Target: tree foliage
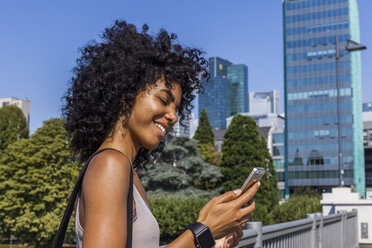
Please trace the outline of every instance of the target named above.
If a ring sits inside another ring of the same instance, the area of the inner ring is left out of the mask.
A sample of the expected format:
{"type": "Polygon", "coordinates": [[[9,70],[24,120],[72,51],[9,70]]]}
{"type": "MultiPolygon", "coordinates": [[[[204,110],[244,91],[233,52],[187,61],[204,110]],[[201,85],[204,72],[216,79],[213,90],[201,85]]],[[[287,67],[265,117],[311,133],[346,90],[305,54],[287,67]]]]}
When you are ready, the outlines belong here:
{"type": "Polygon", "coordinates": [[[21,109],[14,105],[11,105],[0,108],[0,151],[4,150],[8,145],[14,143],[14,142],[23,138],[28,138],[29,128],[28,130],[27,121],[21,109]]]}
{"type": "Polygon", "coordinates": [[[316,188],[307,187],[303,186],[299,186],[294,189],[293,196],[301,196],[316,197],[320,199],[321,197],[322,192],[317,190],[316,188]]]}
{"type": "Polygon", "coordinates": [[[275,176],[275,171],[272,159],[269,153],[265,139],[259,136],[256,123],[251,117],[247,116],[237,115],[233,119],[224,136],[224,141],[222,145],[222,149],[223,157],[220,166],[225,178],[225,181],[223,185],[224,191],[240,188],[246,178],[254,167],[262,167],[266,169],[266,173],[262,179],[260,188],[255,197],[256,209],[252,216],[253,220],[264,221],[269,211],[278,204],[279,199],[278,195],[277,180],[275,176]]]}
{"type": "Polygon", "coordinates": [[[199,141],[199,144],[214,144],[214,134],[212,128],[212,127],[209,122],[208,116],[206,110],[203,108],[200,115],[199,120],[198,126],[195,132],[195,134],[193,138],[199,141]]]}
{"type": "Polygon", "coordinates": [[[164,150],[160,158],[155,164],[150,166],[147,170],[138,171],[139,174],[147,192],[151,195],[157,195],[167,193],[171,193],[179,195],[198,196],[206,196],[208,197],[217,195],[223,178],[220,168],[209,164],[205,162],[201,155],[197,153],[198,149],[197,141],[186,137],[177,137],[165,146],[164,150]]]}
{"type": "Polygon", "coordinates": [[[292,197],[287,201],[280,205],[275,206],[268,216],[268,221],[263,223],[266,225],[269,224],[273,224],[291,221],[306,218],[306,214],[313,213],[322,212],[322,207],[320,203],[320,199],[313,196],[304,195],[292,197]]]}
{"type": "MultiPolygon", "coordinates": [[[[31,135],[30,139],[22,139],[8,146],[4,151],[0,159],[0,228],[2,235],[8,237],[11,233],[21,242],[33,244],[36,247],[50,247],[55,234],[57,230],[69,197],[79,172],[80,162],[71,159],[72,155],[69,151],[69,138],[63,126],[63,120],[59,119],[52,119],[45,122],[43,126],[37,130],[35,134],[31,135]]],[[[70,224],[66,238],[68,242],[74,242],[73,220],[70,224]]]]}
{"type": "Polygon", "coordinates": [[[160,243],[165,244],[169,243],[176,238],[185,231],[185,227],[189,224],[197,220],[199,212],[202,208],[208,201],[206,198],[184,197],[177,196],[171,195],[152,197],[149,198],[149,204],[151,208],[153,214],[159,223],[161,236],[160,243]]]}
{"type": "Polygon", "coordinates": [[[208,143],[209,144],[199,144],[199,153],[204,157],[206,162],[213,165],[219,165],[220,162],[222,158],[222,153],[218,151],[216,147],[212,144],[208,143]]]}

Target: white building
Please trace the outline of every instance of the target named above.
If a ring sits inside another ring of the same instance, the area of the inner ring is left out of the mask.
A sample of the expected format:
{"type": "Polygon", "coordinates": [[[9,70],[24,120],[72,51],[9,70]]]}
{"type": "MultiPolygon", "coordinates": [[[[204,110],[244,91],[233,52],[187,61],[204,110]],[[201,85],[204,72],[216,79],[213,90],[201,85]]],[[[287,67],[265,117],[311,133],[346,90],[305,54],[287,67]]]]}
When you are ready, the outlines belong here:
{"type": "Polygon", "coordinates": [[[278,114],[279,112],[279,94],[277,90],[271,90],[273,91],[265,92],[258,92],[260,93],[249,92],[248,99],[248,104],[249,112],[252,113],[271,113],[278,114]]]}
{"type": "Polygon", "coordinates": [[[11,97],[9,98],[0,98],[0,108],[10,105],[14,105],[20,108],[26,118],[26,120],[29,126],[30,120],[30,101],[26,99],[20,100],[22,99],[11,97]]]}
{"type": "Polygon", "coordinates": [[[336,188],[332,188],[332,193],[322,193],[322,200],[319,202],[322,204],[323,216],[333,214],[339,211],[349,211],[356,210],[358,217],[358,233],[359,247],[372,247],[372,200],[362,199],[359,193],[353,192],[351,188],[345,187],[340,187],[336,188]]]}

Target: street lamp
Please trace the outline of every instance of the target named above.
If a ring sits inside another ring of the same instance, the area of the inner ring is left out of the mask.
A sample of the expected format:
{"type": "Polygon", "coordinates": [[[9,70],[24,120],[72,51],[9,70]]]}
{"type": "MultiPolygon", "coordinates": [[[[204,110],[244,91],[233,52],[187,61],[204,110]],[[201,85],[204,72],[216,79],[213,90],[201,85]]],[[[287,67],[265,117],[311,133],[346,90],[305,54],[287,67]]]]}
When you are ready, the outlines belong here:
{"type": "Polygon", "coordinates": [[[346,51],[350,52],[364,50],[367,48],[363,45],[349,39],[345,40],[347,41],[346,47],[344,49],[340,49],[339,47],[338,40],[338,35],[336,35],[335,43],[336,47],[336,72],[337,94],[337,112],[338,140],[338,161],[340,174],[339,179],[340,181],[339,186],[342,187],[344,186],[343,173],[344,175],[343,163],[342,159],[343,157],[341,143],[341,116],[340,95],[340,83],[339,66],[340,52],[342,51],[346,51]]]}

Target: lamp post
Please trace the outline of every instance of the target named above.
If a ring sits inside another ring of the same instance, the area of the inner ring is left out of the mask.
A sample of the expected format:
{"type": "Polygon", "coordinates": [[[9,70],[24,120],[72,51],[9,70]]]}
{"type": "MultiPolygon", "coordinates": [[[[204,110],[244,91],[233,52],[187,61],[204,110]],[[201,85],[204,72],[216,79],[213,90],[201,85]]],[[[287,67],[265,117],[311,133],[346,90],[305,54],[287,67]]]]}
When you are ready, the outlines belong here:
{"type": "Polygon", "coordinates": [[[363,45],[349,39],[347,39],[347,43],[345,48],[340,50],[338,42],[338,35],[336,35],[335,43],[336,49],[336,72],[337,94],[337,116],[338,138],[338,158],[339,172],[340,170],[339,177],[339,186],[342,187],[344,186],[343,173],[344,175],[343,162],[342,146],[341,135],[341,108],[340,87],[340,83],[339,66],[340,52],[345,51],[351,52],[356,51],[365,50],[366,46],[363,45]]]}

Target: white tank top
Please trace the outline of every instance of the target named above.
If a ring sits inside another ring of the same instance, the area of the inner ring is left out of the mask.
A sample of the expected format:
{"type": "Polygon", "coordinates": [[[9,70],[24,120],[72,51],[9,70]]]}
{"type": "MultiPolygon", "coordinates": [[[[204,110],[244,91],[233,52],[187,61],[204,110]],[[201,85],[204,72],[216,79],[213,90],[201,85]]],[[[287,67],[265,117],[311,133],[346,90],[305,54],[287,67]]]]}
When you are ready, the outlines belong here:
{"type": "MultiPolygon", "coordinates": [[[[159,242],[160,232],[158,223],[146,203],[143,199],[134,185],[133,186],[133,198],[135,202],[135,217],[133,218],[134,222],[133,224],[132,245],[133,248],[159,248],[159,242]]],[[[79,196],[77,200],[75,216],[76,247],[78,248],[82,248],[83,234],[84,236],[84,230],[80,224],[79,217],[79,196]]]]}

